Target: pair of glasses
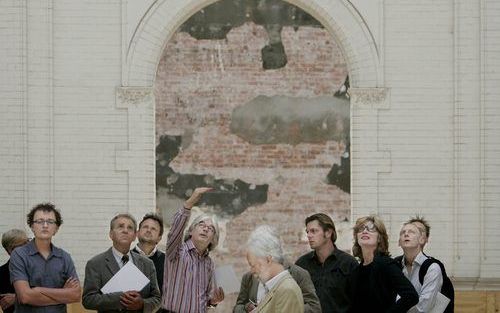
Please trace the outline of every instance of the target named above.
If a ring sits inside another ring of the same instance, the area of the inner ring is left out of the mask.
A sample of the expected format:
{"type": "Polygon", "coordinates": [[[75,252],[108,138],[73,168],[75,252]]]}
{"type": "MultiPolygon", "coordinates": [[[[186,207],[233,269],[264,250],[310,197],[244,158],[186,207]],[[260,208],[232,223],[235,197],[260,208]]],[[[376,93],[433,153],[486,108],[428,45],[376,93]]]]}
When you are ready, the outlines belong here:
{"type": "Polygon", "coordinates": [[[38,225],[42,225],[46,224],[50,226],[55,225],[56,223],[56,221],[52,219],[45,220],[43,219],[37,219],[39,220],[34,220],[33,222],[38,225]]]}
{"type": "Polygon", "coordinates": [[[372,223],[367,223],[361,226],[360,226],[357,232],[360,233],[361,233],[365,230],[371,233],[377,232],[377,230],[374,224],[372,223]]]}
{"type": "Polygon", "coordinates": [[[207,225],[206,223],[202,221],[197,224],[197,226],[203,229],[207,229],[209,231],[207,232],[215,233],[215,227],[211,225],[207,225]]]}

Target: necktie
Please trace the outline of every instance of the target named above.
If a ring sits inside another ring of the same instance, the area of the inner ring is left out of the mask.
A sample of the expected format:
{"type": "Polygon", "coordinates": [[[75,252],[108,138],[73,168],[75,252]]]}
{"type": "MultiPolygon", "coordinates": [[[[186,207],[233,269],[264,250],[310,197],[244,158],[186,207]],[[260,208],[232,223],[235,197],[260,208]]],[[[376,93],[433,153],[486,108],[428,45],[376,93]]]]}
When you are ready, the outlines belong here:
{"type": "Polygon", "coordinates": [[[125,265],[129,260],[129,256],[125,254],[125,255],[122,256],[121,260],[123,265],[125,265]]]}

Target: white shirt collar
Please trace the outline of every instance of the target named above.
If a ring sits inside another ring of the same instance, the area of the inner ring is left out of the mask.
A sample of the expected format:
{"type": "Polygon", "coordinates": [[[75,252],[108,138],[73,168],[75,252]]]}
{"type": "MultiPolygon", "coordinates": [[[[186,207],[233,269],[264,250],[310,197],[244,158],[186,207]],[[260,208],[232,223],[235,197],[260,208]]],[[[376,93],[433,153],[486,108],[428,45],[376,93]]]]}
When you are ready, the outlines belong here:
{"type": "Polygon", "coordinates": [[[258,303],[263,299],[266,294],[270,290],[279,282],[281,277],[285,276],[288,272],[288,270],[284,270],[266,282],[265,285],[261,282],[259,282],[258,290],[257,295],[257,303],[258,303]]]}
{"type": "MultiPolygon", "coordinates": [[[[120,268],[122,268],[124,264],[123,264],[122,260],[123,254],[119,251],[113,247],[112,248],[112,252],[115,259],[120,268]]],[[[133,264],[133,260],[132,258],[130,250],[129,252],[128,250],[127,254],[129,257],[129,262],[132,262],[133,264]]]]}
{"type": "Polygon", "coordinates": [[[150,254],[147,254],[139,247],[138,243],[135,247],[135,248],[139,253],[139,254],[149,257],[153,256],[157,251],[157,247],[156,245],[150,254]]]}

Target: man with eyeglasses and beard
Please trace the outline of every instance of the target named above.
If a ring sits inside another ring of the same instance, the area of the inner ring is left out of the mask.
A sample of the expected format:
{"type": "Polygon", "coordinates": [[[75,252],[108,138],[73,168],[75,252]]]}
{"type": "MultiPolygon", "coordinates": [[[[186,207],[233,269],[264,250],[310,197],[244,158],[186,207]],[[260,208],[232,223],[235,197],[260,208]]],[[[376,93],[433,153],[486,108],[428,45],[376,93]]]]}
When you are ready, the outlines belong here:
{"type": "Polygon", "coordinates": [[[66,304],[80,301],[81,290],[74,264],[69,254],[65,251],[53,245],[51,241],[63,222],[59,211],[50,203],[43,203],[35,206],[27,216],[27,222],[34,235],[34,239],[25,245],[17,248],[12,253],[9,266],[11,279],[15,289],[17,300],[15,306],[15,313],[66,313],[66,304]]]}
{"type": "Polygon", "coordinates": [[[195,189],[189,199],[185,201],[184,206],[175,215],[167,238],[162,305],[164,312],[187,313],[206,313],[208,308],[216,305],[224,299],[224,294],[222,288],[217,288],[215,284],[214,271],[214,264],[208,253],[217,246],[219,237],[218,226],[210,215],[202,214],[193,220],[184,236],[183,234],[191,214],[191,209],[201,198],[204,193],[209,192],[211,188],[203,187],[195,189]]]}

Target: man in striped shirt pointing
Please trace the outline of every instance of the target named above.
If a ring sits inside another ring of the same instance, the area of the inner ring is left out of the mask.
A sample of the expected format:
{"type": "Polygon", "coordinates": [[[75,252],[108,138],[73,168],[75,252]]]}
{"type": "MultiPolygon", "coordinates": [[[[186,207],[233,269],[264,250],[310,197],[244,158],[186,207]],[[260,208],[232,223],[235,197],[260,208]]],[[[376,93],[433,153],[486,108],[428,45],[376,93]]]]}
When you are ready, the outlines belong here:
{"type": "Polygon", "coordinates": [[[211,188],[196,188],[189,199],[185,201],[184,206],[175,214],[167,240],[165,256],[165,262],[162,307],[166,312],[183,313],[205,313],[209,307],[214,306],[221,302],[224,298],[223,289],[215,286],[214,271],[214,264],[208,253],[217,246],[219,237],[219,229],[213,218],[208,215],[203,214],[195,218],[184,235],[183,234],[191,214],[191,209],[200,199],[203,194],[211,190],[211,188]]]}

